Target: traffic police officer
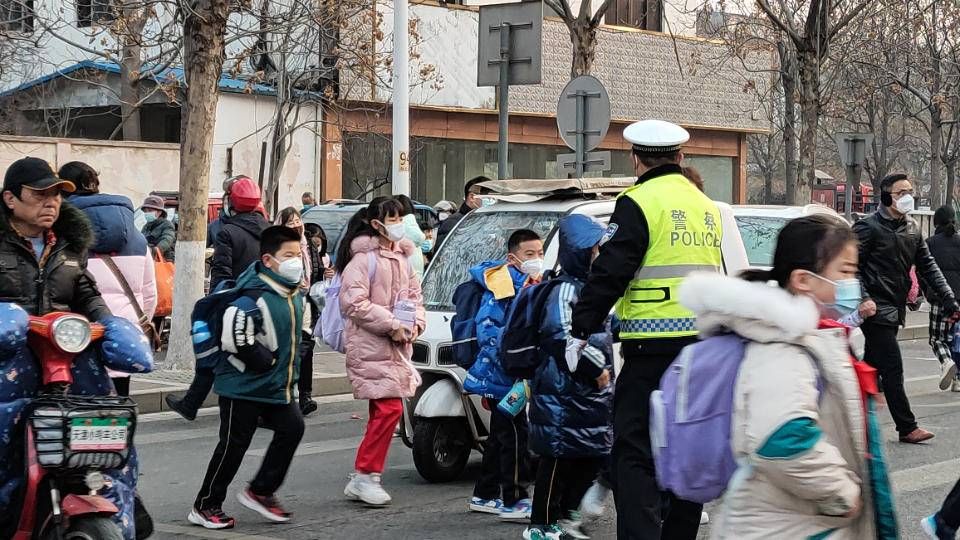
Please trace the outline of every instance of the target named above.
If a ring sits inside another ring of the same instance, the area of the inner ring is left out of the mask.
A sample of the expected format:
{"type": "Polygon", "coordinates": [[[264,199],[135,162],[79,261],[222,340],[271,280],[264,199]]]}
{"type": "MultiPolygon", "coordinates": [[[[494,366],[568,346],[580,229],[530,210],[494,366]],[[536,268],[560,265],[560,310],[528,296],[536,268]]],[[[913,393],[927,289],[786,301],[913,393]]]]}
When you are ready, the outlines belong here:
{"type": "Polygon", "coordinates": [[[618,376],[614,410],[614,441],[611,470],[618,513],[618,539],[623,540],[694,540],[698,534],[702,505],[677,499],[668,493],[661,493],[656,481],[649,436],[649,396],[659,385],[661,377],[683,347],[696,341],[695,315],[678,303],[677,289],[684,277],[692,271],[721,271],[721,221],[718,207],[681,174],[681,145],[690,139],[686,130],[672,123],[647,119],[628,126],[623,135],[631,144],[638,181],[619,196],[602,246],[573,313],[572,337],[567,344],[567,355],[578,356],[588,336],[599,331],[614,304],[620,325],[624,366],[618,376]]]}

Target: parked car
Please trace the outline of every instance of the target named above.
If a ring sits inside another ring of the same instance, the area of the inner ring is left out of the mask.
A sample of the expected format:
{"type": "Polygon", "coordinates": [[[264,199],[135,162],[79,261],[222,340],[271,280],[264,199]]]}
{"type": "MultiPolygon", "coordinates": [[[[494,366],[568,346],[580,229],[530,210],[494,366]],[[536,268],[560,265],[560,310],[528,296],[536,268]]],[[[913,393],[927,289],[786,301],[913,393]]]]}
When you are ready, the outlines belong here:
{"type": "Polygon", "coordinates": [[[800,217],[815,214],[824,214],[843,219],[837,212],[828,207],[818,204],[810,204],[802,206],[744,205],[732,206],[736,222],[747,254],[747,258],[751,267],[768,268],[772,266],[777,237],[780,231],[788,221],[800,217]]]}
{"type": "MultiPolygon", "coordinates": [[[[532,196],[510,195],[500,197],[497,204],[473,211],[461,220],[439,248],[423,279],[423,290],[427,322],[426,332],[415,342],[412,360],[424,380],[415,396],[405,401],[401,435],[405,443],[412,448],[415,465],[422,477],[431,482],[451,481],[460,475],[474,449],[479,450],[488,433],[489,417],[488,405],[478,396],[463,394],[463,383],[466,372],[454,363],[451,343],[450,320],[455,311],[452,299],[454,289],[468,278],[468,269],[482,261],[505,257],[508,236],[517,229],[528,228],[538,233],[545,240],[545,268],[556,269],[558,248],[557,223],[564,215],[585,214],[606,222],[614,210],[615,202],[611,197],[624,188],[623,179],[613,179],[615,189],[607,193],[597,193],[598,186],[590,193],[570,194],[577,186],[564,187],[565,181],[530,181],[541,183],[552,182],[556,192],[564,195],[541,193],[532,196]],[[520,200],[535,202],[508,202],[520,200]]],[[[724,268],[728,274],[734,274],[749,266],[730,205],[718,203],[722,215],[724,268]]]]}
{"type": "MultiPolygon", "coordinates": [[[[335,258],[336,248],[343,230],[351,217],[362,208],[366,207],[367,203],[347,200],[345,201],[326,203],[312,207],[303,214],[302,218],[305,223],[312,223],[321,227],[327,236],[328,244],[328,253],[331,259],[335,258]]],[[[414,201],[414,207],[418,221],[435,223],[439,221],[438,214],[431,207],[414,201]]]]}

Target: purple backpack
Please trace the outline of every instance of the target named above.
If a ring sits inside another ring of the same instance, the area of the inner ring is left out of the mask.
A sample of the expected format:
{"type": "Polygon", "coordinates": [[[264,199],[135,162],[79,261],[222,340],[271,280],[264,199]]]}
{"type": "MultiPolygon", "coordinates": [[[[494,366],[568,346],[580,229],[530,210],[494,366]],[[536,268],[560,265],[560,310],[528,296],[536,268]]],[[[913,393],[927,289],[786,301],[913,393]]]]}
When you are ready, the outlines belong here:
{"type": "Polygon", "coordinates": [[[672,492],[681,499],[699,503],[706,503],[721,497],[738,466],[731,445],[731,433],[734,393],[739,369],[745,354],[746,340],[734,334],[725,334],[712,337],[684,348],[662,377],[659,390],[654,391],[650,398],[650,433],[657,480],[661,488],[672,492]]]}

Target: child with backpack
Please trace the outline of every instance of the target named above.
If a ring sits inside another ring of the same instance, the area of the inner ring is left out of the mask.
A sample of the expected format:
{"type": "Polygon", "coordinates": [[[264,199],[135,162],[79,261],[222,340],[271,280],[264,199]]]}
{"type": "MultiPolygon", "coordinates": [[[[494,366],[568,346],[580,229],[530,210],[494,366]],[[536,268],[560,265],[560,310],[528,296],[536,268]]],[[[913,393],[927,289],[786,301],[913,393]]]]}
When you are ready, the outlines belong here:
{"type": "Polygon", "coordinates": [[[543,241],[534,231],[523,229],[513,232],[508,239],[506,260],[487,261],[469,269],[471,280],[460,285],[454,293],[456,312],[451,324],[457,362],[468,371],[464,384],[464,391],[485,397],[490,407],[490,432],[485,444],[481,473],[468,506],[471,511],[497,515],[504,520],[526,521],[532,509],[527,489],[529,478],[527,440],[527,414],[525,408],[518,406],[516,416],[497,407],[518,380],[504,372],[499,359],[500,339],[511,304],[524,287],[538,282],[543,272],[543,241]]]}
{"type": "MultiPolygon", "coordinates": [[[[424,330],[426,325],[420,285],[408,260],[409,255],[419,248],[404,238],[403,207],[395,198],[379,197],[351,218],[341,239],[336,261],[340,289],[337,302],[344,319],[344,335],[347,373],[353,387],[355,399],[369,399],[369,416],[365,434],[356,454],[355,471],[344,491],[346,497],[375,507],[391,503],[391,496],[383,489],[381,479],[390,445],[403,410],[402,398],[412,397],[421,383],[421,378],[412,363],[412,343],[424,330]]],[[[337,309],[336,305],[328,304],[326,310],[337,309]]]]}
{"type": "Polygon", "coordinates": [[[651,437],[659,485],[685,499],[703,503],[723,495],[712,537],[744,539],[833,537],[838,539],[897,538],[897,528],[880,431],[874,410],[877,385],[875,371],[852,356],[846,328],[835,320],[859,308],[862,299],[857,274],[857,238],[845,222],[826,216],[815,215],[792,220],[780,231],[771,271],[748,271],[739,279],[713,274],[691,274],[680,289],[680,302],[695,312],[703,341],[687,347],[664,375],[660,388],[651,398],[651,437]]]}
{"type": "MultiPolygon", "coordinates": [[[[558,537],[586,539],[578,509],[582,498],[595,479],[612,447],[613,363],[612,338],[609,322],[604,332],[593,335],[577,360],[570,362],[565,357],[565,344],[570,333],[572,313],[606,228],[593,218],[583,215],[570,215],[560,220],[558,258],[562,271],[554,280],[529,289],[523,294],[546,295],[541,310],[531,318],[540,325],[531,332],[519,327],[521,332],[535,336],[537,347],[534,358],[539,360],[530,380],[529,439],[530,449],[540,457],[529,527],[523,533],[524,540],[545,540],[558,537]]],[[[524,347],[502,351],[504,365],[510,373],[515,364],[513,351],[522,351],[524,347]]],[[[507,335],[518,329],[514,322],[518,314],[512,310],[504,339],[504,348],[514,340],[507,335]]]]}
{"type": "Polygon", "coordinates": [[[253,480],[237,496],[240,503],[271,522],[288,522],[292,516],[278,501],[275,494],[283,482],[304,432],[304,422],[297,400],[296,387],[299,370],[299,349],[303,319],[303,300],[298,288],[303,275],[299,232],[283,225],[264,229],[260,241],[260,259],[240,275],[233,289],[217,294],[235,297],[221,312],[222,332],[217,331],[218,324],[213,323],[207,334],[220,341],[219,350],[225,357],[214,365],[214,390],[219,396],[220,418],[220,439],[211,459],[200,490],[188,518],[191,523],[210,529],[229,529],[235,526],[236,520],[221,510],[227,489],[239,469],[261,419],[274,434],[260,467],[253,480]]]}

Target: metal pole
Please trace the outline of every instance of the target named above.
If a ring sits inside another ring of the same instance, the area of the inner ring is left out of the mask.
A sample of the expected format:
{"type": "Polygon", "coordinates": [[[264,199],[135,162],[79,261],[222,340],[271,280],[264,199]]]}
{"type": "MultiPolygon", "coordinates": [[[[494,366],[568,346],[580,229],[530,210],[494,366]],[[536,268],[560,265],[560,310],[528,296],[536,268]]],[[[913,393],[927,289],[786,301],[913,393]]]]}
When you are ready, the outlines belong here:
{"type": "Polygon", "coordinates": [[[500,28],[500,62],[498,118],[499,122],[498,145],[498,179],[506,179],[508,175],[508,155],[509,83],[510,49],[510,23],[502,22],[500,28]]]}
{"type": "Polygon", "coordinates": [[[848,222],[852,223],[852,209],[853,199],[854,181],[857,170],[857,166],[846,166],[846,173],[845,202],[845,217],[848,222]]]}
{"type": "Polygon", "coordinates": [[[575,95],[576,105],[576,125],[575,164],[576,178],[583,178],[585,166],[585,153],[584,148],[585,146],[584,135],[586,111],[586,94],[582,90],[578,90],[575,95]]]}
{"type": "Polygon", "coordinates": [[[409,164],[409,99],[408,66],[409,49],[408,40],[408,0],[394,0],[393,98],[392,149],[392,194],[410,195],[409,164]]]}

